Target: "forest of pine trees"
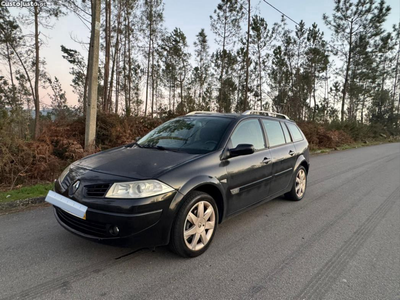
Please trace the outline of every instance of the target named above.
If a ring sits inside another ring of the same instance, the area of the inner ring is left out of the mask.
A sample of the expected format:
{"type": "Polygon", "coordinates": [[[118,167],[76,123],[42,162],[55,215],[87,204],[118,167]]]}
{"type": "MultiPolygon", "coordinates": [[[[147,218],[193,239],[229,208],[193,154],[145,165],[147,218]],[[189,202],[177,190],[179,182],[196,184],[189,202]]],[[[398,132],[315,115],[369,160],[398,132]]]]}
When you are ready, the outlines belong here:
{"type": "MultiPolygon", "coordinates": [[[[220,0],[210,18],[209,28],[214,36],[210,37],[200,27],[193,45],[189,45],[183,28],[166,31],[163,0],[103,0],[101,12],[101,38],[98,84],[98,111],[123,116],[147,116],[152,118],[185,113],[195,110],[208,110],[222,112],[241,112],[248,109],[270,110],[286,114],[296,121],[333,122],[353,122],[357,124],[378,124],[394,135],[399,133],[399,113],[400,105],[399,78],[400,25],[395,23],[390,31],[386,20],[391,11],[385,0],[334,0],[334,10],[315,19],[331,30],[324,33],[317,23],[307,24],[301,21],[293,27],[284,16],[279,23],[271,23],[258,13],[257,5],[264,5],[248,0],[220,0]],[[210,52],[210,44],[215,39],[216,51],[210,52]]],[[[91,29],[93,2],[78,0],[52,0],[44,7],[37,6],[25,10],[23,15],[14,18],[7,7],[0,7],[0,117],[14,124],[15,131],[22,139],[36,138],[40,135],[41,87],[46,87],[55,117],[68,117],[84,115],[88,96],[88,53],[81,53],[79,43],[74,50],[60,45],[60,58],[68,61],[73,79],[70,83],[80,107],[70,108],[59,80],[46,73],[46,61],[40,50],[46,45],[38,33],[44,28],[50,28],[68,13],[91,29]],[[33,36],[24,34],[26,25],[33,29],[33,36]],[[31,117],[30,110],[36,113],[31,117]]],[[[5,126],[0,119],[0,130],[5,126]]]]}

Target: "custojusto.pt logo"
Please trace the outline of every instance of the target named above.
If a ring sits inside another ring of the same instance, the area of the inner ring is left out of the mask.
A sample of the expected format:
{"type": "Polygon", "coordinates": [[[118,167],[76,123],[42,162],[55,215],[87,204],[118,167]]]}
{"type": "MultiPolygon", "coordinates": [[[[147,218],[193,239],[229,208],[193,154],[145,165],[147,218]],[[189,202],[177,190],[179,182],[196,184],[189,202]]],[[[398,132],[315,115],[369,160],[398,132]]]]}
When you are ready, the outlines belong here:
{"type": "Polygon", "coordinates": [[[1,0],[0,2],[0,6],[5,7],[14,8],[33,7],[42,7],[47,6],[47,2],[43,1],[9,1],[1,0]]]}

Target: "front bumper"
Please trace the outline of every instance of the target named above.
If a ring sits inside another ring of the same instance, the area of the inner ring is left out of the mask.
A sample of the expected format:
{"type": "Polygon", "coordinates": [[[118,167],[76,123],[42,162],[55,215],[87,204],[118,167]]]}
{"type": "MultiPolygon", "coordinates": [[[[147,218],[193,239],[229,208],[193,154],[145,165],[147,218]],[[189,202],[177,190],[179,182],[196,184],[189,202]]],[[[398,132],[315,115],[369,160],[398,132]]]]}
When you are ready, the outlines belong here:
{"type": "MultiPolygon", "coordinates": [[[[171,201],[180,193],[174,192],[138,200],[123,200],[111,201],[103,199],[108,204],[102,204],[102,210],[90,207],[90,201],[79,201],[88,207],[84,219],[74,215],[59,207],[54,206],[55,217],[61,226],[72,233],[88,239],[102,241],[121,240],[135,246],[159,246],[168,244],[169,238],[169,232],[172,225],[169,208],[171,201]]],[[[99,198],[95,203],[101,201],[99,198]]]]}
{"type": "Polygon", "coordinates": [[[101,173],[81,168],[73,167],[62,182],[55,181],[55,193],[67,198],[64,202],[73,201],[86,208],[84,217],[66,207],[55,204],[55,216],[60,225],[69,231],[82,237],[94,240],[113,241],[119,240],[130,246],[158,246],[168,244],[170,232],[175,213],[174,202],[182,200],[182,195],[175,190],[168,193],[140,199],[113,199],[105,198],[107,190],[114,183],[128,180],[123,177],[101,173]]]}

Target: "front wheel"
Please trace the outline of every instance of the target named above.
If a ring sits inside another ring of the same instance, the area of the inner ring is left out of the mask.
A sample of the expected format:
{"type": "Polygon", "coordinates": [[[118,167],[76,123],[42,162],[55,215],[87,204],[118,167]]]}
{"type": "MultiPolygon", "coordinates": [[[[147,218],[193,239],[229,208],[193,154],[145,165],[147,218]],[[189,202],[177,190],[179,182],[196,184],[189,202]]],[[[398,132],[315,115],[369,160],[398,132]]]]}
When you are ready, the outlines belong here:
{"type": "Polygon", "coordinates": [[[195,257],[200,255],[208,249],[215,234],[218,222],[218,211],[214,199],[209,195],[202,192],[194,191],[187,195],[186,199],[184,202],[177,215],[172,229],[170,245],[171,250],[184,257],[195,257]]]}
{"type": "Polygon", "coordinates": [[[286,198],[291,199],[289,200],[300,201],[304,196],[306,191],[307,183],[307,173],[306,169],[302,166],[300,166],[297,170],[295,179],[291,190],[289,193],[285,194],[286,198]]]}

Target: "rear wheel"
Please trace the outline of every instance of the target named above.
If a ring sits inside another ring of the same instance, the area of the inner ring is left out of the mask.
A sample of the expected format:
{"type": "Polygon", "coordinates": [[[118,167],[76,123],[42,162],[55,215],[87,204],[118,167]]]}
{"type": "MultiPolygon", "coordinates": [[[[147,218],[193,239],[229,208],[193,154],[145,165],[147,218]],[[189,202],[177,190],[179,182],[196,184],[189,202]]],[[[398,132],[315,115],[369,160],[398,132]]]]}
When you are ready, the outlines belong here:
{"type": "Polygon", "coordinates": [[[178,213],[173,226],[171,235],[170,248],[176,253],[184,257],[195,257],[200,255],[208,249],[215,234],[218,222],[218,214],[217,207],[213,198],[209,195],[202,192],[195,191],[188,194],[185,201],[178,213]]]}
{"type": "Polygon", "coordinates": [[[307,183],[307,173],[306,169],[302,166],[300,166],[297,170],[295,179],[291,190],[289,193],[285,194],[286,198],[291,199],[289,200],[300,201],[304,196],[306,191],[307,183]]]}

